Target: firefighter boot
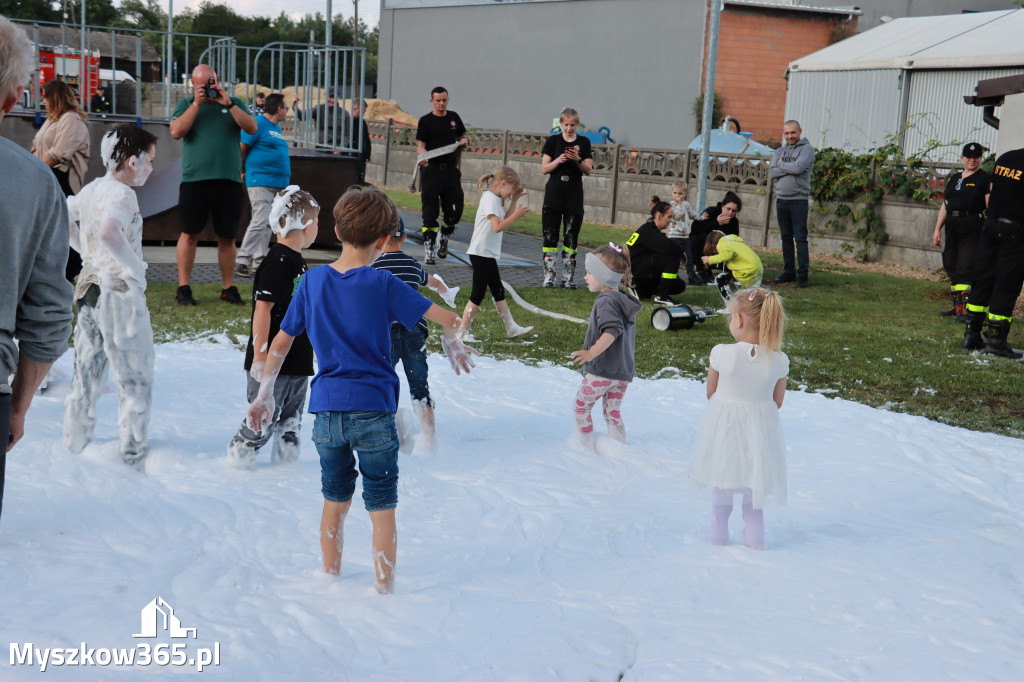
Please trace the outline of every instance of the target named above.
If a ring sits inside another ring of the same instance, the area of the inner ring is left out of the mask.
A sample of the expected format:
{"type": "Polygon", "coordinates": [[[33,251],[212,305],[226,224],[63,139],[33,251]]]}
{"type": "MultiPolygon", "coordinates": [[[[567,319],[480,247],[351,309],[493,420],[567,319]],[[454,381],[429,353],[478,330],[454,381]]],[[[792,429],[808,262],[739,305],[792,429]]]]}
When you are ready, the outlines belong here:
{"type": "Polygon", "coordinates": [[[1007,339],[1011,324],[1011,319],[997,319],[990,316],[987,322],[987,332],[985,336],[984,350],[985,354],[994,355],[1014,360],[1018,360],[1024,357],[1024,353],[1015,351],[1007,342],[1007,339]]]}
{"type": "Polygon", "coordinates": [[[553,253],[545,253],[543,257],[544,276],[543,281],[543,288],[554,288],[556,275],[555,268],[555,257],[553,253]]]}
{"type": "Polygon", "coordinates": [[[958,292],[958,298],[955,305],[956,309],[956,320],[960,323],[966,323],[966,307],[972,290],[968,288],[958,292]]]}
{"type": "Polygon", "coordinates": [[[564,255],[562,261],[562,286],[569,289],[576,289],[577,286],[574,280],[574,276],[576,264],[576,257],[574,253],[570,255],[564,255]]]}
{"type": "Polygon", "coordinates": [[[962,349],[971,351],[982,349],[985,345],[981,332],[985,321],[985,313],[980,311],[974,311],[968,310],[966,313],[967,327],[966,327],[962,344],[962,349]]]}

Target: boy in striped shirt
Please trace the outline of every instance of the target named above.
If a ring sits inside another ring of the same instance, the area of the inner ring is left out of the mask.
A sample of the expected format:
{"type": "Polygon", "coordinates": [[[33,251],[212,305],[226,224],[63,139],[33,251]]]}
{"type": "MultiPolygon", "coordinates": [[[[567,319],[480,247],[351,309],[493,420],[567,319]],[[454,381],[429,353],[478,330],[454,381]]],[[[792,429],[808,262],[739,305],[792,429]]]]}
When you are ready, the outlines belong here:
{"type": "MultiPolygon", "coordinates": [[[[391,330],[391,361],[394,368],[401,359],[410,389],[414,410],[420,422],[421,431],[426,439],[430,450],[434,449],[434,424],[433,403],[429,393],[426,345],[427,327],[426,320],[422,319],[411,332],[399,323],[393,323],[391,330]]],[[[416,259],[401,250],[406,237],[404,222],[400,219],[399,226],[388,242],[384,251],[372,265],[375,269],[388,271],[417,290],[424,285],[437,292],[448,305],[454,307],[458,287],[448,288],[440,276],[428,275],[416,259]]]]}

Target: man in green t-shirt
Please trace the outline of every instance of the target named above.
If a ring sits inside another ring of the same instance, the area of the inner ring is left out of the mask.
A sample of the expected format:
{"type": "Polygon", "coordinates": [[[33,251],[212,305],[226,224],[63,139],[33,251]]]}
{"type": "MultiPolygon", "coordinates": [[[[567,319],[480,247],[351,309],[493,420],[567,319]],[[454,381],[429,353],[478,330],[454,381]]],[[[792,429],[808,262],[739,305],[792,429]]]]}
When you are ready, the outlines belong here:
{"type": "Polygon", "coordinates": [[[257,121],[247,113],[244,103],[237,98],[229,97],[212,68],[204,64],[196,67],[190,75],[195,96],[178,101],[171,119],[170,133],[173,138],[183,140],[182,180],[179,192],[179,208],[182,232],[177,243],[177,258],[179,285],[175,298],[181,305],[196,305],[189,285],[199,237],[211,213],[218,244],[218,258],[223,284],[221,300],[238,305],[244,304],[233,282],[235,253],[235,236],[247,197],[241,178],[240,130],[255,134],[257,130],[257,121]]]}

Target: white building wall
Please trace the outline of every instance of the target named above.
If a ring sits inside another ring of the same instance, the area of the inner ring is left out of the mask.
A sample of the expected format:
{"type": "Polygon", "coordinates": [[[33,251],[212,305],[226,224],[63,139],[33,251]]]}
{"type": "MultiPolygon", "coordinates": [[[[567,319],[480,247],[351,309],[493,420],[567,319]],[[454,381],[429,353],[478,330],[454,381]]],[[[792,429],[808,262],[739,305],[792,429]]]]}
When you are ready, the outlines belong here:
{"type": "Polygon", "coordinates": [[[704,3],[673,0],[579,0],[575,1],[494,3],[486,5],[392,9],[382,5],[379,61],[378,96],[396,100],[403,109],[419,116],[428,112],[430,88],[440,84],[449,90],[452,108],[470,126],[544,133],[563,106],[576,107],[589,131],[607,125],[616,141],[628,145],[684,149],[696,134],[691,105],[700,92],[704,3]]]}
{"type": "Polygon", "coordinates": [[[1024,67],[1013,69],[977,69],[942,71],[910,71],[911,84],[904,149],[906,154],[913,154],[929,145],[933,139],[943,143],[958,142],[938,149],[929,155],[930,160],[949,162],[957,162],[960,158],[962,146],[966,142],[977,142],[994,152],[999,131],[984,123],[982,108],[964,103],[963,96],[975,95],[975,87],[979,80],[1002,77],[1024,73],[1024,67]]]}

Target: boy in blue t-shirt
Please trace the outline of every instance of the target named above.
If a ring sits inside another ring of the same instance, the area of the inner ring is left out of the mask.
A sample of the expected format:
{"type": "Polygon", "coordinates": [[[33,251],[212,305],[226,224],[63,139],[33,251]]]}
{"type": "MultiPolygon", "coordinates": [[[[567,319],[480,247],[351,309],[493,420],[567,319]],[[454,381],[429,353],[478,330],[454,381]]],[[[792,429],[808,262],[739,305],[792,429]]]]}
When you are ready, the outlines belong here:
{"type": "Polygon", "coordinates": [[[355,451],[363,478],[363,498],[373,526],[372,545],[377,591],[383,595],[393,591],[397,544],[395,509],[397,505],[398,443],[394,417],[400,384],[390,361],[390,326],[396,321],[411,330],[423,316],[443,326],[442,346],[456,374],[474,367],[471,352],[456,336],[460,321],[456,314],[440,308],[391,274],[368,267],[381,253],[399,224],[398,211],[392,201],[377,188],[355,186],[346,191],[334,207],[335,231],[343,246],[342,254],[333,264],[312,269],[303,277],[269,352],[260,391],[247,412],[250,429],[259,431],[274,413],[274,383],[295,336],[307,332],[320,367],[311,384],[309,410],[316,415],[312,435],[321,460],[322,490],[325,499],[320,529],[324,571],[337,575],[340,570],[344,519],[350,507],[357,477],[355,451]]]}
{"type": "MultiPolygon", "coordinates": [[[[414,409],[429,450],[433,451],[435,446],[434,404],[429,393],[426,339],[428,332],[426,321],[422,318],[413,329],[406,329],[399,322],[391,326],[391,363],[394,368],[400,360],[408,381],[414,409]]],[[[459,287],[449,288],[439,276],[427,274],[417,260],[400,250],[406,238],[404,222],[400,218],[398,228],[388,241],[383,253],[371,264],[375,269],[388,271],[416,290],[423,285],[438,292],[446,303],[453,307],[459,287]]],[[[399,431],[400,440],[405,438],[399,431]]]]}

